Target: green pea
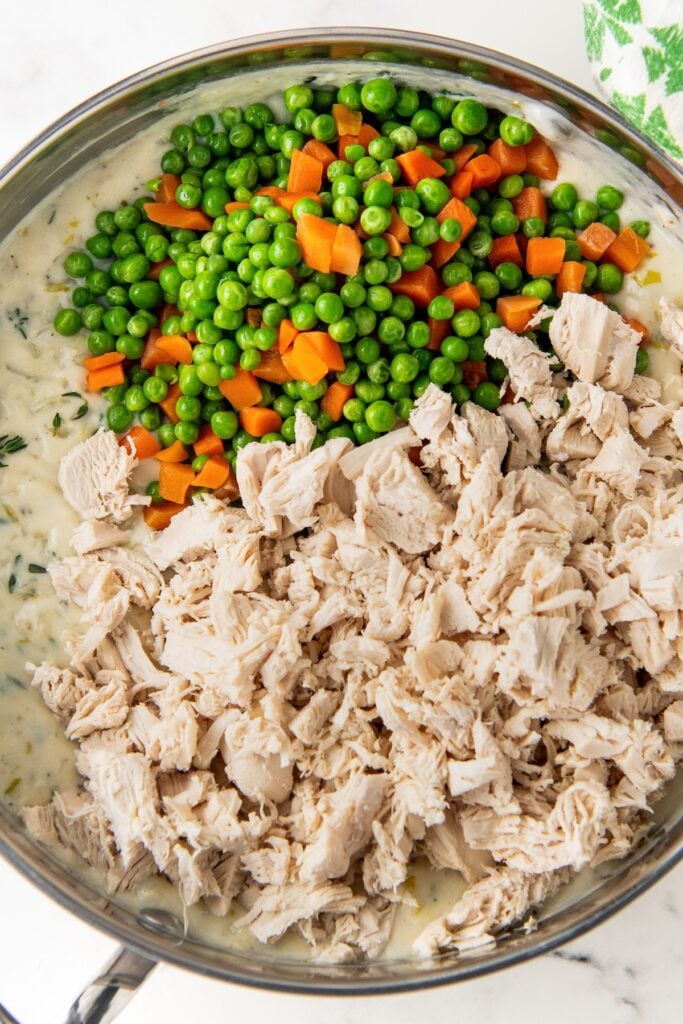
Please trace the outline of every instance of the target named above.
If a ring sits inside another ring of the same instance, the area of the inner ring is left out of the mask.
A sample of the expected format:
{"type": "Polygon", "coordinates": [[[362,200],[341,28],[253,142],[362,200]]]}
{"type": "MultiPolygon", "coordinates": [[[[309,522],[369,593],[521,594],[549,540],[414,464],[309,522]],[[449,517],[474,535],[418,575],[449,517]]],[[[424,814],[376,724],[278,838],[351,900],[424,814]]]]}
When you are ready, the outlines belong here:
{"type": "Polygon", "coordinates": [[[400,353],[393,357],[390,367],[390,374],[393,381],[404,384],[409,383],[415,379],[419,372],[419,364],[417,358],[413,355],[409,353],[400,353]]]}
{"type": "Polygon", "coordinates": [[[175,435],[177,440],[186,445],[191,445],[195,443],[199,434],[199,426],[197,422],[180,420],[174,427],[175,435]]]}
{"type": "Polygon", "coordinates": [[[524,187],[524,182],[521,175],[513,174],[502,179],[499,184],[498,190],[501,197],[508,199],[512,198],[520,194],[524,187]]]}
{"type": "Polygon", "coordinates": [[[344,305],[340,296],[333,292],[323,292],[317,299],[314,307],[315,315],[326,324],[331,324],[341,319],[344,314],[344,305]]]}
{"type": "Polygon", "coordinates": [[[441,348],[441,355],[445,357],[455,364],[463,362],[469,358],[470,350],[469,344],[464,338],[456,336],[449,336],[442,341],[441,348]]]}
{"type": "Polygon", "coordinates": [[[348,316],[344,316],[339,320],[328,326],[328,332],[333,340],[337,341],[340,345],[349,344],[355,339],[357,331],[356,326],[352,318],[348,316]]]}
{"type": "Polygon", "coordinates": [[[129,359],[140,359],[144,350],[144,342],[142,338],[134,337],[124,333],[116,339],[116,350],[124,355],[129,359]]]}
{"type": "Polygon", "coordinates": [[[472,281],[473,277],[471,269],[460,262],[456,261],[445,265],[442,269],[442,281],[446,287],[453,287],[465,282],[472,281]]]}
{"type": "Polygon", "coordinates": [[[382,319],[379,324],[378,331],[379,340],[386,344],[391,346],[395,345],[404,338],[406,330],[404,323],[395,317],[390,316],[382,319]]]}
{"type": "Polygon", "coordinates": [[[406,341],[411,348],[418,349],[424,349],[430,340],[430,331],[427,322],[417,320],[409,325],[406,334],[406,341]]]}
{"type": "Polygon", "coordinates": [[[500,282],[496,275],[488,271],[481,271],[473,276],[473,282],[482,299],[487,300],[494,298],[500,293],[500,282]]]}
{"type": "Polygon", "coordinates": [[[396,411],[394,407],[390,402],[381,399],[372,402],[367,407],[365,411],[365,422],[370,429],[376,434],[386,433],[394,428],[396,421],[396,411]]]}
{"type": "Polygon", "coordinates": [[[479,331],[481,324],[480,318],[475,311],[463,309],[455,313],[452,320],[452,325],[455,333],[462,338],[470,338],[475,335],[479,331]]]}
{"type": "Polygon", "coordinates": [[[500,235],[506,235],[515,233],[519,227],[519,220],[514,213],[504,210],[499,210],[491,218],[491,227],[493,231],[500,235]]]}
{"type": "Polygon", "coordinates": [[[617,212],[612,211],[608,211],[600,214],[599,222],[604,224],[616,233],[619,233],[621,225],[620,224],[620,218],[617,212]]]}
{"type": "Polygon", "coordinates": [[[113,431],[117,433],[122,433],[128,430],[132,426],[133,420],[133,413],[122,403],[115,403],[110,406],[106,414],[107,426],[113,431]]]}
{"type": "Polygon", "coordinates": [[[543,278],[536,278],[524,284],[521,290],[521,294],[541,299],[541,301],[546,302],[550,299],[553,293],[553,287],[551,282],[543,278]]]}
{"type": "Polygon", "coordinates": [[[436,357],[431,363],[429,367],[429,377],[432,382],[440,386],[443,386],[451,382],[455,373],[455,364],[448,358],[442,355],[436,357]]]}
{"type": "Polygon", "coordinates": [[[430,260],[431,254],[429,250],[415,244],[409,243],[404,246],[399,261],[403,270],[410,272],[419,269],[423,266],[430,260]]]}
{"type": "Polygon", "coordinates": [[[579,200],[575,205],[572,211],[572,221],[575,227],[581,229],[586,228],[598,218],[598,208],[596,204],[589,200],[579,200]]]}
{"type": "Polygon", "coordinates": [[[143,309],[152,309],[162,303],[163,299],[163,294],[160,285],[155,281],[146,280],[136,282],[131,285],[129,292],[129,297],[131,302],[136,308],[143,309]]]}
{"type": "Polygon", "coordinates": [[[313,90],[307,85],[303,84],[297,84],[286,88],[283,95],[285,105],[290,113],[294,114],[298,110],[311,106],[313,102],[314,98],[313,90]]]}
{"type": "Polygon", "coordinates": [[[472,396],[473,401],[478,405],[490,411],[495,411],[499,406],[501,401],[498,387],[490,381],[485,381],[477,385],[472,396]]]}
{"type": "Polygon", "coordinates": [[[635,365],[635,374],[643,374],[647,371],[649,364],[649,355],[646,349],[641,346],[637,351],[635,365]]]}
{"type": "Polygon", "coordinates": [[[76,309],[66,308],[58,311],[55,315],[53,321],[53,328],[59,334],[65,337],[69,337],[75,335],[81,328],[83,323],[81,314],[76,309]]]}
{"type": "Polygon", "coordinates": [[[455,311],[455,307],[453,301],[444,295],[439,295],[430,301],[427,312],[429,317],[435,320],[448,320],[452,318],[455,311]]]}
{"type": "Polygon", "coordinates": [[[360,97],[362,105],[367,110],[376,114],[382,114],[387,112],[395,105],[397,98],[397,89],[391,80],[387,78],[376,78],[365,83],[361,88],[360,97]]]}
{"type": "Polygon", "coordinates": [[[382,357],[369,365],[366,370],[368,378],[373,384],[384,384],[389,380],[390,374],[390,367],[388,361],[382,357]]]}
{"type": "Polygon", "coordinates": [[[475,257],[485,258],[489,255],[493,247],[493,239],[488,232],[481,230],[475,230],[469,237],[467,241],[467,246],[471,255],[475,257]]]}
{"type": "Polygon", "coordinates": [[[560,183],[554,189],[550,197],[550,203],[555,210],[568,212],[572,211],[578,201],[578,192],[574,185],[570,183],[560,183]]]}
{"type": "Polygon", "coordinates": [[[379,166],[376,160],[368,156],[362,156],[354,161],[353,168],[354,175],[361,183],[367,181],[379,172],[379,166]]]}
{"type": "Polygon", "coordinates": [[[218,411],[213,413],[210,422],[211,429],[220,439],[227,440],[233,438],[237,432],[239,424],[237,416],[234,411],[218,411]]]}
{"type": "MultiPolygon", "coordinates": [[[[353,310],[352,317],[356,326],[357,333],[363,338],[372,333],[376,327],[377,319],[376,313],[365,304],[353,310]]],[[[368,359],[369,363],[373,359],[368,359]]]]}
{"type": "Polygon", "coordinates": [[[451,115],[452,125],[464,135],[477,135],[485,128],[488,120],[488,113],[484,105],[473,99],[462,99],[455,107],[451,115]]]}
{"type": "Polygon", "coordinates": [[[345,370],[336,372],[336,379],[341,383],[348,385],[354,385],[360,377],[361,372],[361,368],[358,362],[352,361],[347,361],[346,363],[345,370]]]}
{"type": "Polygon", "coordinates": [[[500,122],[499,129],[500,138],[509,145],[514,147],[524,145],[530,142],[534,135],[534,128],[527,122],[514,116],[507,116],[500,122]]]}
{"type": "Polygon", "coordinates": [[[380,356],[380,345],[375,339],[368,337],[364,337],[356,343],[355,352],[357,359],[361,362],[367,364],[374,362],[380,356]]]}
{"type": "Polygon", "coordinates": [[[68,254],[65,259],[63,264],[65,272],[70,276],[74,278],[83,278],[92,270],[93,266],[92,260],[87,254],[80,251],[76,251],[68,254]]]}
{"type": "Polygon", "coordinates": [[[605,210],[612,211],[616,211],[622,206],[624,199],[623,193],[619,191],[616,187],[606,184],[598,189],[596,199],[598,206],[605,210]]]}
{"type": "Polygon", "coordinates": [[[391,214],[388,209],[380,206],[367,206],[362,212],[360,216],[360,222],[363,229],[371,236],[380,235],[387,231],[391,222],[391,214]]]}
{"type": "Polygon", "coordinates": [[[249,348],[242,352],[239,362],[240,368],[248,371],[252,371],[258,368],[261,362],[261,355],[259,350],[255,348],[249,348]]]}
{"type": "Polygon", "coordinates": [[[613,294],[617,292],[622,288],[623,282],[623,274],[621,270],[613,264],[607,263],[602,263],[597,270],[596,282],[598,290],[606,294],[613,294]]]}
{"type": "Polygon", "coordinates": [[[597,266],[594,262],[587,260],[580,260],[585,268],[585,272],[583,280],[583,288],[586,289],[592,287],[597,277],[597,266]]]}
{"type": "Polygon", "coordinates": [[[495,270],[495,275],[505,289],[509,291],[515,291],[520,287],[523,277],[522,271],[516,264],[506,261],[498,265],[495,270]]]}
{"type": "Polygon", "coordinates": [[[643,238],[647,238],[650,232],[651,227],[649,222],[644,220],[636,220],[631,222],[630,226],[634,232],[643,238]]]}
{"type": "Polygon", "coordinates": [[[528,238],[541,237],[545,232],[545,222],[539,217],[533,217],[525,218],[522,222],[522,231],[525,237],[528,238]]]}

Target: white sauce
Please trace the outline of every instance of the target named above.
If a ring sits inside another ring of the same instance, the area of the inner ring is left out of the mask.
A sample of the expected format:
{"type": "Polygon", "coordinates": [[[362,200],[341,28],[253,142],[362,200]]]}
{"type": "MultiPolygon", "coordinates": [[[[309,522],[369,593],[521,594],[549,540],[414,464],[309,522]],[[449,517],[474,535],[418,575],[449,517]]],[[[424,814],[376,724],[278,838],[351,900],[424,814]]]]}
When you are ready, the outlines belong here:
{"type": "MultiPolygon", "coordinates": [[[[46,198],[0,248],[0,434],[21,434],[29,447],[8,457],[0,477],[0,797],[13,807],[49,801],[52,791],[76,783],[72,745],[64,738],[60,725],[29,686],[26,661],[64,663],[62,636],[76,625],[76,615],[58,603],[46,574],[29,570],[69,553],[68,540],[78,520],[62,497],[55,480],[58,461],[69,448],[92,433],[102,420],[103,401],[84,392],[83,335],[68,340],[55,335],[50,325],[59,300],[68,300],[69,287],[61,265],[66,251],[81,244],[94,230],[94,214],[140,194],[144,181],[155,174],[171,125],[195,113],[264,98],[281,114],[285,112],[276,96],[287,85],[317,72],[319,84],[337,83],[340,79],[321,64],[245,73],[239,80],[196,89],[173,106],[163,101],[156,126],[83,171],[79,178],[46,198]],[[72,419],[87,396],[89,411],[81,419],[72,419]],[[61,415],[61,427],[53,430],[54,415],[61,415]],[[63,396],[76,391],[84,398],[63,396]]],[[[526,115],[553,144],[560,159],[560,180],[574,181],[583,197],[591,198],[601,183],[610,182],[626,192],[621,222],[650,218],[652,253],[616,299],[623,313],[641,319],[652,331],[651,372],[663,382],[667,401],[683,401],[680,361],[657,341],[656,302],[661,294],[682,303],[683,229],[672,214],[665,197],[628,162],[581,135],[563,116],[530,99],[517,103],[510,93],[443,72],[399,67],[396,76],[412,86],[475,96],[507,113],[526,115]]],[[[460,896],[465,884],[456,872],[435,872],[419,864],[405,886],[418,906],[401,908],[385,958],[403,958],[417,934],[460,896]]],[[[194,907],[186,913],[187,928],[207,941],[266,957],[277,951],[293,958],[306,955],[304,941],[288,938],[267,951],[246,933],[233,930],[235,914],[219,920],[194,907]]],[[[116,898],[126,906],[166,908],[183,921],[183,909],[170,883],[158,878],[145,881],[135,892],[116,898]]],[[[376,64],[348,61],[346,80],[365,77],[380,70],[376,64]]],[[[98,885],[92,870],[83,871],[98,885]]],[[[77,870],[84,870],[66,855],[77,870]]]]}

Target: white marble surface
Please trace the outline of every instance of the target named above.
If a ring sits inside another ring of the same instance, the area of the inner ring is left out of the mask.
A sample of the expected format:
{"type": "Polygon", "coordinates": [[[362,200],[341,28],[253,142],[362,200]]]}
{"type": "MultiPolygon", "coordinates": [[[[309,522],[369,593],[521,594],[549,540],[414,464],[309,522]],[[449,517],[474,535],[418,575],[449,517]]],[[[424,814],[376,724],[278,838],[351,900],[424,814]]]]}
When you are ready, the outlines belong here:
{"type": "MultiPolygon", "coordinates": [[[[396,0],[346,0],[343,6],[330,0],[261,0],[251,5],[215,0],[128,0],[99,4],[91,0],[26,0],[22,3],[3,3],[3,24],[0,36],[0,95],[2,99],[0,165],[54,118],[92,93],[135,70],[185,50],[235,36],[295,27],[346,24],[400,27],[450,35],[515,54],[589,89],[593,86],[582,49],[580,1],[502,0],[400,2],[396,0]]],[[[477,1024],[517,1024],[544,1017],[559,1024],[673,1024],[680,1021],[683,992],[683,864],[635,903],[587,936],[556,952],[500,974],[454,987],[402,996],[351,1000],[285,996],[220,984],[163,966],[154,973],[119,1018],[122,1024],[166,1024],[248,1018],[256,1024],[277,1018],[279,1024],[356,1024],[372,1017],[374,1024],[409,1024],[418,1015],[436,1023],[464,1020],[477,1024]]],[[[63,1020],[72,997],[111,954],[116,945],[56,906],[6,864],[0,862],[0,1001],[24,1024],[55,1024],[63,1020]]]]}

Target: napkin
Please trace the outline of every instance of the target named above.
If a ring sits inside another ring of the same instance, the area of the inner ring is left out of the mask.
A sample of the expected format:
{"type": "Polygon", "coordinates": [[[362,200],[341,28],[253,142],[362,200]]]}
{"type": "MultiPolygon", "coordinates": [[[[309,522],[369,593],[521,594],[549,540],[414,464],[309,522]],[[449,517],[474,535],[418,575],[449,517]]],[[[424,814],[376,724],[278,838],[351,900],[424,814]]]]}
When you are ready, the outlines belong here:
{"type": "Polygon", "coordinates": [[[613,107],[662,150],[676,161],[683,163],[683,0],[584,0],[584,31],[587,55],[599,87],[613,107]]]}

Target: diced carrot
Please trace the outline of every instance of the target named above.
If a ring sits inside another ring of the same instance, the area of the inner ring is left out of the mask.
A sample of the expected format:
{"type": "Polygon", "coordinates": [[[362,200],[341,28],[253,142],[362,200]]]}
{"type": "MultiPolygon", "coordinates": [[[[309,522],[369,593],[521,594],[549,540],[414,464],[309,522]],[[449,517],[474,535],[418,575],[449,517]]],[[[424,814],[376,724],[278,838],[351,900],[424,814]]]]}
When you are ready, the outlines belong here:
{"type": "Polygon", "coordinates": [[[587,259],[593,261],[600,260],[617,236],[615,232],[606,225],[596,221],[582,231],[577,238],[577,243],[583,256],[587,259]]]}
{"type": "Polygon", "coordinates": [[[545,197],[538,187],[528,186],[511,200],[514,214],[522,221],[531,217],[537,217],[541,219],[546,223],[548,219],[547,202],[545,197]]]}
{"type": "Polygon", "coordinates": [[[358,140],[356,136],[349,134],[339,134],[337,144],[338,159],[345,160],[345,151],[348,146],[358,144],[358,140]]]}
{"type": "Polygon", "coordinates": [[[363,145],[367,149],[371,141],[375,138],[379,137],[380,133],[373,126],[366,122],[362,123],[357,135],[353,141],[357,144],[363,145]]]}
{"type": "Polygon", "coordinates": [[[318,384],[326,375],[328,371],[328,366],[310,341],[301,341],[301,333],[296,338],[293,345],[282,355],[283,363],[294,379],[303,380],[313,385],[318,384]]]}
{"type": "Polygon", "coordinates": [[[223,486],[229,478],[232,472],[230,465],[222,455],[212,455],[207,461],[194,479],[193,486],[206,488],[215,490],[223,486]]]}
{"type": "Polygon", "coordinates": [[[291,347],[298,332],[290,319],[284,319],[280,324],[278,338],[278,349],[281,355],[291,347]]]}
{"type": "Polygon", "coordinates": [[[264,195],[275,199],[284,194],[286,190],[280,187],[272,185],[267,185],[260,188],[253,194],[258,195],[264,195]]]}
{"type": "Polygon", "coordinates": [[[296,235],[297,241],[300,246],[304,262],[313,269],[325,273],[330,273],[332,252],[337,230],[337,225],[311,214],[303,214],[297,222],[296,235]]]}
{"type": "Polygon", "coordinates": [[[605,295],[601,292],[593,292],[590,296],[591,298],[604,304],[607,302],[605,295]]]}
{"type": "Polygon", "coordinates": [[[557,159],[552,149],[540,136],[536,135],[525,147],[527,164],[526,169],[529,173],[534,174],[538,177],[545,180],[553,180],[557,178],[559,167],[557,159]]]}
{"type": "Polygon", "coordinates": [[[166,267],[174,265],[173,260],[169,259],[164,260],[152,264],[147,275],[147,279],[158,281],[162,271],[166,267]]]}
{"type": "Polygon", "coordinates": [[[184,337],[180,335],[165,335],[160,337],[156,343],[156,348],[166,355],[165,362],[172,364],[180,363],[186,365],[192,364],[192,347],[189,341],[184,337]]]}
{"type": "Polygon", "coordinates": [[[170,227],[191,229],[203,231],[210,229],[213,223],[210,217],[198,209],[187,210],[174,201],[163,203],[152,202],[144,204],[144,209],[150,221],[170,227]]]}
{"type": "Polygon", "coordinates": [[[158,403],[168,419],[174,424],[179,422],[179,418],[175,410],[175,406],[178,399],[181,395],[181,391],[177,382],[169,387],[166,397],[162,401],[158,403]]]}
{"type": "Polygon", "coordinates": [[[431,263],[437,268],[442,266],[450,260],[460,248],[463,241],[476,225],[477,219],[468,206],[457,197],[453,197],[445,205],[436,217],[439,224],[448,219],[454,219],[458,221],[462,229],[460,239],[456,242],[447,242],[439,238],[431,247],[432,258],[431,263]]]}
{"type": "Polygon", "coordinates": [[[438,162],[427,156],[420,149],[415,149],[398,155],[396,159],[401,168],[403,177],[413,187],[425,178],[441,178],[446,174],[445,170],[438,162]]]}
{"type": "Polygon", "coordinates": [[[188,489],[193,485],[195,478],[195,472],[189,464],[162,462],[159,472],[159,493],[160,497],[175,504],[183,504],[186,500],[188,489]]]}
{"type": "Polygon", "coordinates": [[[402,219],[394,206],[390,207],[391,220],[388,231],[399,242],[403,244],[410,242],[410,230],[408,226],[402,219]]]}
{"type": "Polygon", "coordinates": [[[172,303],[165,303],[163,305],[159,314],[159,323],[163,326],[166,320],[173,316],[179,316],[180,314],[176,305],[172,303]]]}
{"type": "Polygon", "coordinates": [[[362,247],[357,234],[350,226],[340,223],[337,227],[332,247],[330,261],[330,271],[350,276],[355,275],[358,271],[362,254],[362,247]]]}
{"type": "Polygon", "coordinates": [[[284,365],[280,354],[275,347],[269,350],[261,352],[261,361],[259,365],[253,372],[255,377],[274,383],[281,384],[292,380],[291,376],[284,365]]]}
{"type": "Polygon", "coordinates": [[[251,372],[238,368],[235,378],[228,380],[222,380],[218,386],[220,391],[236,410],[240,411],[245,408],[258,404],[262,397],[262,393],[257,379],[251,372]]]}
{"type": "Polygon", "coordinates": [[[501,174],[501,168],[497,161],[485,153],[479,155],[468,161],[467,166],[468,171],[473,174],[473,188],[487,188],[499,181],[501,174]]]}
{"type": "Polygon", "coordinates": [[[426,348],[432,351],[439,351],[443,340],[452,333],[451,323],[449,319],[443,320],[436,320],[430,317],[427,320],[431,336],[426,348]]]}
{"type": "Polygon", "coordinates": [[[337,342],[333,340],[326,331],[309,331],[300,333],[295,341],[294,345],[310,344],[329,369],[336,371],[343,371],[346,365],[340,348],[337,342]]]}
{"type": "Polygon", "coordinates": [[[255,406],[243,409],[239,415],[240,424],[245,431],[255,437],[262,437],[266,434],[279,432],[282,422],[282,417],[273,409],[255,406]]]}
{"type": "Polygon", "coordinates": [[[189,456],[186,448],[178,439],[168,447],[159,451],[154,457],[160,462],[175,463],[186,462],[189,456]]]}
{"type": "Polygon", "coordinates": [[[396,258],[402,255],[403,247],[393,234],[386,232],[381,236],[386,242],[388,246],[388,255],[396,258]]]}
{"type": "Polygon", "coordinates": [[[650,334],[649,330],[646,325],[634,318],[625,318],[625,322],[634,330],[641,335],[641,340],[640,345],[648,341],[650,334]]]}
{"type": "Polygon", "coordinates": [[[418,146],[421,150],[434,159],[441,162],[446,156],[446,151],[432,141],[428,143],[419,143],[418,146]]]}
{"type": "Polygon", "coordinates": [[[188,341],[193,344],[197,343],[199,339],[195,331],[191,330],[188,331],[186,336],[188,341]]]}
{"type": "Polygon", "coordinates": [[[511,175],[521,175],[526,169],[527,160],[525,148],[522,146],[510,146],[503,139],[499,138],[492,143],[488,149],[488,153],[499,165],[502,178],[511,175]]]}
{"type": "Polygon", "coordinates": [[[92,356],[85,359],[83,364],[86,370],[91,371],[97,370],[123,362],[126,358],[124,354],[117,351],[113,351],[97,356],[92,356]]]}
{"type": "Polygon", "coordinates": [[[391,174],[387,171],[383,172],[380,172],[372,176],[363,183],[363,187],[366,188],[371,182],[376,181],[383,181],[389,184],[393,184],[393,178],[391,174]]]}
{"type": "Polygon", "coordinates": [[[519,295],[498,297],[496,305],[496,311],[503,321],[504,326],[516,333],[523,332],[534,311],[540,306],[541,301],[538,297],[519,295]]]}
{"type": "Polygon", "coordinates": [[[456,173],[451,182],[451,192],[454,197],[461,199],[469,197],[472,191],[474,176],[470,171],[465,169],[456,173]]]}
{"type": "Polygon", "coordinates": [[[627,274],[637,269],[650,251],[650,244],[634,231],[631,227],[627,225],[617,236],[606,251],[604,255],[605,260],[614,264],[627,274]]]}
{"type": "Polygon", "coordinates": [[[337,158],[333,151],[324,143],[318,140],[311,138],[304,144],[302,152],[321,162],[325,171],[332,162],[334,162],[337,158]]]}
{"type": "Polygon", "coordinates": [[[313,199],[315,202],[321,203],[319,195],[311,191],[306,192],[285,192],[275,199],[276,204],[282,207],[291,213],[296,202],[303,198],[313,199]]]}
{"type": "Polygon", "coordinates": [[[491,251],[488,257],[489,266],[494,269],[501,263],[506,262],[510,262],[522,268],[524,264],[516,236],[512,233],[511,235],[501,236],[494,239],[491,251]]]}
{"type": "Polygon", "coordinates": [[[289,193],[299,193],[308,191],[319,194],[322,184],[324,168],[322,163],[302,150],[297,149],[292,152],[287,187],[289,193]]]}
{"type": "Polygon", "coordinates": [[[161,332],[156,328],[152,328],[147,336],[143,353],[140,360],[142,369],[149,370],[153,370],[157,365],[169,363],[168,354],[158,348],[158,341],[162,337],[161,332]]]}
{"type": "Polygon", "coordinates": [[[173,174],[165,173],[161,176],[160,187],[155,197],[158,202],[162,203],[173,202],[175,199],[175,194],[178,187],[181,183],[180,177],[173,174]]]}
{"type": "Polygon", "coordinates": [[[246,210],[250,209],[250,204],[245,201],[230,201],[225,204],[224,209],[226,214],[230,214],[237,211],[242,210],[246,210]]]}
{"type": "Polygon", "coordinates": [[[389,286],[393,293],[407,296],[420,308],[426,308],[431,300],[439,294],[441,289],[439,277],[433,267],[426,265],[417,270],[403,273],[397,281],[389,286]]]}
{"type": "Polygon", "coordinates": [[[119,440],[119,445],[127,448],[130,454],[134,456],[140,461],[151,457],[155,455],[161,450],[161,446],[155,435],[145,428],[140,425],[136,424],[119,440]]]}
{"type": "Polygon", "coordinates": [[[585,265],[577,261],[564,261],[555,281],[556,292],[560,298],[566,292],[580,292],[586,271],[585,265]]]}
{"type": "Polygon", "coordinates": [[[472,391],[481,383],[487,380],[487,373],[485,361],[478,361],[466,360],[460,364],[463,371],[463,380],[467,387],[472,391]]]}
{"type": "Polygon", "coordinates": [[[360,132],[363,121],[363,116],[361,111],[354,111],[344,104],[336,103],[332,107],[332,115],[335,121],[337,132],[339,137],[347,135],[356,137],[360,132]]]}
{"type": "Polygon", "coordinates": [[[224,446],[223,442],[212,430],[209,424],[204,424],[200,429],[197,439],[194,443],[194,450],[196,456],[205,455],[211,456],[216,455],[221,455],[224,451],[224,446]]]}
{"type": "Polygon", "coordinates": [[[105,388],[118,385],[123,383],[125,379],[123,367],[121,363],[117,363],[97,370],[90,371],[87,376],[87,387],[89,391],[94,392],[99,391],[105,388]]]}
{"type": "Polygon", "coordinates": [[[476,310],[481,303],[481,299],[478,290],[475,285],[470,282],[466,281],[446,289],[443,294],[454,302],[456,311],[464,309],[476,310]]]}
{"type": "Polygon", "coordinates": [[[462,170],[465,166],[474,156],[477,152],[478,146],[473,143],[466,144],[457,151],[451,157],[454,161],[458,172],[462,170]]]}
{"type": "Polygon", "coordinates": [[[168,502],[162,504],[158,504],[146,506],[143,511],[143,517],[147,526],[155,530],[163,530],[168,526],[172,518],[188,506],[187,503],[179,504],[168,502]]]}
{"type": "Polygon", "coordinates": [[[262,310],[258,307],[246,307],[246,320],[248,325],[258,329],[262,324],[262,310]]]}
{"type": "Polygon", "coordinates": [[[334,381],[328,388],[320,403],[322,410],[326,412],[335,422],[342,418],[343,412],[343,407],[346,401],[353,397],[355,390],[352,385],[345,385],[338,381],[334,381]]]}
{"type": "Polygon", "coordinates": [[[536,237],[529,240],[526,255],[526,271],[533,276],[558,274],[564,260],[566,245],[565,239],[559,238],[536,237]]]}

